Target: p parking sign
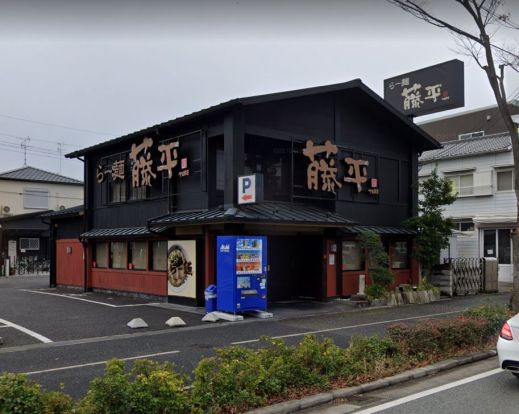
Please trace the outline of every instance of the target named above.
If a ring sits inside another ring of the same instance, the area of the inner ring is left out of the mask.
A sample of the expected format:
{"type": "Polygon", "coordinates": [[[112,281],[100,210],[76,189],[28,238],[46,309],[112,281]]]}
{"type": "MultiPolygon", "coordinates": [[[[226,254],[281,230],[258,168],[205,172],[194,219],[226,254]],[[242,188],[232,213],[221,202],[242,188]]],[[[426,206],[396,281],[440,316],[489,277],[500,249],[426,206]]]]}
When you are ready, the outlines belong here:
{"type": "Polygon", "coordinates": [[[248,176],[244,176],[238,177],[238,204],[251,204],[256,202],[256,175],[250,175],[248,176]]]}

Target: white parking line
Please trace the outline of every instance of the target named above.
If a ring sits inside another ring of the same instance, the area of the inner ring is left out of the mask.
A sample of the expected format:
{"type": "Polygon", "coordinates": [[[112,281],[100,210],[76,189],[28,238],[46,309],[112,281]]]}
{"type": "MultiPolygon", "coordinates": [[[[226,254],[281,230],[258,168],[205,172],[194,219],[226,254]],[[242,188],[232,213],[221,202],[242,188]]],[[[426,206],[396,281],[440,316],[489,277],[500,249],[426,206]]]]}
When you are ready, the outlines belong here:
{"type": "Polygon", "coordinates": [[[373,407],[368,408],[360,411],[356,411],[355,414],[372,414],[404,404],[409,402],[453,388],[472,382],[503,372],[502,368],[498,368],[450,383],[446,384],[424,391],[404,397],[373,407]]]}
{"type": "Polygon", "coordinates": [[[49,343],[53,342],[53,341],[46,337],[28,329],[16,324],[0,318],[0,322],[8,327],[11,327],[20,331],[35,338],[44,343],[49,343]]]}
{"type": "MultiPolygon", "coordinates": [[[[52,372],[67,370],[80,368],[99,365],[106,364],[109,360],[100,361],[96,362],[68,366],[53,368],[43,370],[27,372],[23,373],[26,375],[33,375],[52,372]]],[[[136,357],[119,358],[120,360],[127,361],[139,359],[149,358],[166,355],[175,354],[179,353],[180,351],[176,350],[174,351],[170,351],[151,354],[135,356],[136,357]]]]}
{"type": "Polygon", "coordinates": [[[0,328],[9,328],[9,326],[7,325],[1,325],[0,328]]]}
{"type": "MultiPolygon", "coordinates": [[[[369,323],[332,328],[291,334],[277,336],[273,336],[274,339],[287,338],[308,335],[344,330],[377,325],[390,323],[395,322],[399,322],[412,320],[429,318],[439,316],[443,316],[457,313],[461,313],[463,311],[450,311],[452,312],[447,312],[431,314],[421,316],[396,319],[369,323]]],[[[254,339],[241,341],[232,342],[231,345],[238,345],[251,343],[255,343],[260,341],[259,337],[258,339],[254,339]]]]}
{"type": "Polygon", "coordinates": [[[114,308],[137,307],[143,306],[156,305],[160,303],[146,303],[138,304],[116,305],[110,304],[98,301],[86,299],[68,295],[48,292],[44,292],[35,290],[25,289],[19,289],[22,291],[33,293],[41,294],[45,295],[56,296],[69,299],[77,300],[109,307],[114,308]]]}

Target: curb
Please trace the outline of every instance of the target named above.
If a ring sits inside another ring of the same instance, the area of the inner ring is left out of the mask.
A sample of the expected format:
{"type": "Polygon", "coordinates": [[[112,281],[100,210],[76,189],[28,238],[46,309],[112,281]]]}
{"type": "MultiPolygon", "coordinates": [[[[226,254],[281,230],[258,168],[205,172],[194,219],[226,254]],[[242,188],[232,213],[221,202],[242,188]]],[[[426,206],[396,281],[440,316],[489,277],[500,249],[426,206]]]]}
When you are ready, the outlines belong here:
{"type": "Polygon", "coordinates": [[[489,351],[479,352],[465,356],[448,359],[425,367],[418,368],[400,373],[393,376],[380,379],[373,382],[351,387],[339,389],[324,393],[308,396],[298,400],[288,401],[249,411],[245,414],[287,414],[314,407],[331,402],[336,399],[347,398],[351,397],[355,395],[372,391],[426,376],[428,376],[457,367],[496,356],[497,350],[491,350],[489,351]]]}

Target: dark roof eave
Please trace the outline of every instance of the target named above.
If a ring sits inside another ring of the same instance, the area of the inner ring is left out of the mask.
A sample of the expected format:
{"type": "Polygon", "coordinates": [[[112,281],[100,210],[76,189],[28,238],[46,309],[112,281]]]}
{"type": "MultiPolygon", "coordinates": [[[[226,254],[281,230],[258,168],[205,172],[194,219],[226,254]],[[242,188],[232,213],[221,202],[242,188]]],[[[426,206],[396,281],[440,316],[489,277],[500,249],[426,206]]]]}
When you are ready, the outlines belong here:
{"type": "Polygon", "coordinates": [[[130,133],[83,149],[66,154],[65,155],[66,158],[76,158],[106,146],[115,144],[140,135],[152,132],[158,128],[162,128],[171,126],[181,122],[187,121],[200,116],[205,116],[234,106],[240,104],[240,99],[235,99],[204,109],[158,124],[136,131],[130,133]]]}
{"type": "Polygon", "coordinates": [[[421,145],[413,144],[421,151],[441,148],[441,144],[383,99],[362,83],[361,79],[355,79],[350,81],[337,84],[320,86],[294,90],[234,99],[189,114],[124,135],[65,155],[68,158],[76,158],[109,145],[113,145],[139,135],[151,132],[158,128],[168,127],[176,124],[182,122],[223,110],[238,105],[250,105],[284,99],[289,99],[321,93],[337,92],[343,90],[357,88],[361,90],[396,117],[414,133],[422,137],[421,145]]]}

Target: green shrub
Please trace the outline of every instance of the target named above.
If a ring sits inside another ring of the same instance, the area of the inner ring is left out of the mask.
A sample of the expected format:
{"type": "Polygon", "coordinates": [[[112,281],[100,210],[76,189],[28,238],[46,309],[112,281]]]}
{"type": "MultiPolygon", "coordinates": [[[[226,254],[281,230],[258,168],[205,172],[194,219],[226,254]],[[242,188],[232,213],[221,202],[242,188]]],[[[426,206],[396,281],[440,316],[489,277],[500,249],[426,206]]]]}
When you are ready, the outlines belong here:
{"type": "Polygon", "coordinates": [[[41,386],[28,380],[26,376],[22,374],[4,373],[0,377],[0,413],[5,414],[10,414],[14,413],[21,414],[36,414],[43,413],[44,407],[41,386]]]}
{"type": "Polygon", "coordinates": [[[486,334],[490,340],[490,338],[498,334],[502,326],[511,316],[510,310],[506,305],[483,304],[476,307],[470,308],[463,313],[464,316],[478,318],[485,320],[487,323],[487,329],[486,334]]]}
{"type": "Polygon", "coordinates": [[[42,399],[44,406],[43,414],[71,414],[73,409],[73,402],[72,398],[68,395],[61,392],[50,392],[43,394],[42,399]]]}
{"type": "Polygon", "coordinates": [[[365,293],[369,300],[377,299],[383,297],[386,291],[384,287],[380,285],[376,284],[368,285],[365,289],[365,293]]]}
{"type": "Polygon", "coordinates": [[[112,360],[107,363],[104,376],[93,380],[85,397],[79,402],[77,412],[83,414],[134,414],[157,413],[188,413],[192,410],[188,393],[185,389],[185,380],[175,372],[172,364],[167,363],[161,364],[151,361],[144,360],[136,362],[133,368],[128,374],[125,370],[124,362],[120,360],[112,360]]]}
{"type": "Polygon", "coordinates": [[[348,379],[353,380],[361,377],[375,377],[379,374],[381,370],[387,369],[396,364],[400,361],[400,351],[394,342],[389,338],[380,338],[376,336],[371,337],[359,336],[353,336],[350,340],[350,344],[346,351],[346,356],[348,363],[343,370],[343,375],[348,379]]]}
{"type": "Polygon", "coordinates": [[[411,326],[404,324],[398,324],[388,327],[388,335],[399,347],[404,354],[422,359],[428,359],[440,355],[447,355],[464,349],[470,347],[482,346],[487,342],[489,338],[487,334],[488,328],[488,324],[483,319],[461,316],[456,318],[434,320],[436,319],[431,319],[419,322],[411,326]]]}
{"type": "Polygon", "coordinates": [[[266,399],[265,388],[264,384],[267,380],[267,372],[263,366],[257,352],[247,348],[237,346],[226,348],[216,349],[216,356],[202,359],[194,371],[195,378],[192,387],[193,398],[197,407],[205,412],[224,411],[231,407],[241,410],[264,403],[266,399]]]}

